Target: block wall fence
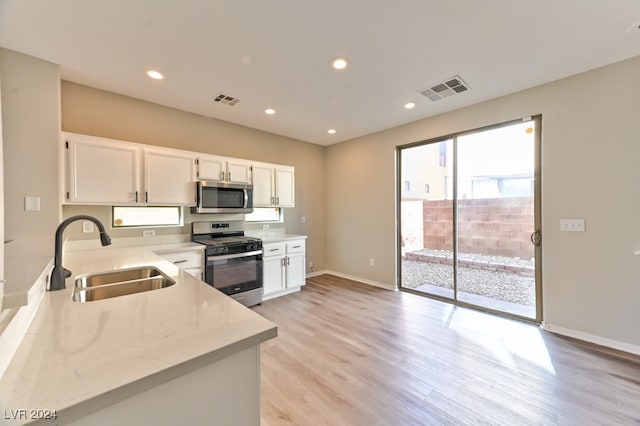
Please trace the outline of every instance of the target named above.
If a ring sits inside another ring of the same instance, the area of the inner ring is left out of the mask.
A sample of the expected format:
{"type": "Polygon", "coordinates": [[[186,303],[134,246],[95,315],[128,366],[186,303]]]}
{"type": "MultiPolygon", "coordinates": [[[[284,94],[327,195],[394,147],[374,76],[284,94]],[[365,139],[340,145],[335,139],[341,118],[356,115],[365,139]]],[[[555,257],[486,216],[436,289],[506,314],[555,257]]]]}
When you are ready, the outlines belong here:
{"type": "MultiPolygon", "coordinates": [[[[534,256],[534,246],[529,239],[534,229],[534,202],[532,197],[516,197],[518,198],[464,199],[458,201],[458,249],[460,253],[472,253],[529,259],[534,256]]],[[[451,200],[439,200],[435,201],[425,200],[423,204],[424,230],[424,248],[443,250],[452,250],[453,242],[453,213],[451,200]]]]}

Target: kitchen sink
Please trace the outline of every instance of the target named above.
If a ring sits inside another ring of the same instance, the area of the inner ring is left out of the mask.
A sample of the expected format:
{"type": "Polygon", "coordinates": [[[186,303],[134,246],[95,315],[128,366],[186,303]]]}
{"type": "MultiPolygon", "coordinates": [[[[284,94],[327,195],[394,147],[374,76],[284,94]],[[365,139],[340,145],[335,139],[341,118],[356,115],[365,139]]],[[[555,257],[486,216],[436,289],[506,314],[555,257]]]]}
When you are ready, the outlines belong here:
{"type": "Polygon", "coordinates": [[[81,303],[111,298],[165,288],[174,285],[175,281],[167,276],[157,268],[145,266],[125,269],[101,273],[84,275],[76,278],[72,300],[81,303]]]}
{"type": "Polygon", "coordinates": [[[155,277],[160,276],[165,276],[160,270],[155,267],[149,266],[143,266],[141,267],[137,267],[84,275],[77,277],[75,281],[75,287],[80,288],[87,288],[129,281],[155,277]]]}

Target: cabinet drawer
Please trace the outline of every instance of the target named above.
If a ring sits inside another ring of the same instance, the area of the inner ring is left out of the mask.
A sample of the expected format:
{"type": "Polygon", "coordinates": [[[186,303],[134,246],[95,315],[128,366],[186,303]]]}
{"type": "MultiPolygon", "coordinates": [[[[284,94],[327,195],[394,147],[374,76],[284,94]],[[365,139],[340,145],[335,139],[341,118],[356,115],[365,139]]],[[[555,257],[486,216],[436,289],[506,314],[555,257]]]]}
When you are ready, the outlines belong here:
{"type": "Polygon", "coordinates": [[[203,253],[199,251],[190,251],[188,252],[165,253],[161,256],[173,263],[181,269],[202,268],[203,262],[203,253]]]}
{"type": "Polygon", "coordinates": [[[288,254],[304,252],[305,250],[305,241],[303,240],[293,240],[295,241],[290,241],[286,243],[286,253],[288,254]]]}
{"type": "Polygon", "coordinates": [[[282,243],[271,243],[263,244],[263,257],[265,257],[280,256],[285,254],[285,243],[280,242],[282,243]]]}

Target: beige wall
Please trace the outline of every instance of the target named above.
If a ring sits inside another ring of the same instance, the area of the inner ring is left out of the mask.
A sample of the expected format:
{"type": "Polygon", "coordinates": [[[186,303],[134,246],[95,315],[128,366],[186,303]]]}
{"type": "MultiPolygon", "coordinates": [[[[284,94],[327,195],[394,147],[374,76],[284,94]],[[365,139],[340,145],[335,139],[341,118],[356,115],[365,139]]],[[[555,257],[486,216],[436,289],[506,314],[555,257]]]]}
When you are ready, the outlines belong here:
{"type": "Polygon", "coordinates": [[[637,163],[640,156],[640,56],[626,61],[518,93],[329,147],[326,155],[327,197],[327,269],[381,283],[391,288],[395,285],[395,147],[401,145],[531,115],[542,113],[542,157],[543,277],[544,321],[551,327],[562,328],[597,337],[638,347],[640,343],[640,257],[632,254],[640,248],[640,168],[637,163]],[[586,233],[559,232],[561,218],[582,218],[586,220],[586,233]],[[375,258],[375,267],[369,266],[369,258],[375,258]]]}
{"type": "MultiPolygon", "coordinates": [[[[284,214],[286,232],[307,235],[307,264],[312,260],[316,270],[324,268],[325,243],[324,238],[325,178],[324,147],[173,109],[69,82],[62,81],[62,130],[67,131],[146,144],[294,166],[296,189],[296,208],[286,208],[284,214]],[[305,225],[300,222],[303,215],[306,219],[305,225]]],[[[64,217],[76,214],[91,214],[109,224],[110,212],[109,207],[64,206],[64,217]]],[[[182,228],[157,228],[156,235],[190,233],[190,223],[194,220],[214,220],[216,215],[192,215],[187,213],[185,219],[186,225],[182,228]]],[[[141,230],[110,230],[112,237],[141,236],[141,230]]],[[[82,235],[79,226],[70,229],[65,235],[71,239],[96,238],[90,234],[82,235]]],[[[257,229],[259,225],[247,225],[248,229],[257,229]]],[[[271,225],[273,229],[279,225],[271,225]]]]}
{"type": "Polygon", "coordinates": [[[32,237],[53,236],[60,218],[60,205],[58,187],[58,142],[60,126],[60,83],[58,66],[54,64],[17,52],[0,48],[0,75],[2,79],[2,119],[4,166],[4,196],[5,238],[18,240],[32,237]],[[24,196],[40,196],[41,211],[36,212],[24,210],[24,196]]]}

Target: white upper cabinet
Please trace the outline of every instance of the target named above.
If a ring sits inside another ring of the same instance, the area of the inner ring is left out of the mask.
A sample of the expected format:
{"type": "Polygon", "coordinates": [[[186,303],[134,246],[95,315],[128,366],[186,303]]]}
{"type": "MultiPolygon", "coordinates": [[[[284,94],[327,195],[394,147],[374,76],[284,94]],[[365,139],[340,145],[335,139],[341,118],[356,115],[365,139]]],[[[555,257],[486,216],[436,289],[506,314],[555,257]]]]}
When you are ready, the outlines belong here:
{"type": "Polygon", "coordinates": [[[71,134],[65,134],[64,139],[67,162],[67,187],[64,198],[66,203],[108,204],[135,204],[140,198],[138,169],[140,149],[134,145],[90,136],[71,134]]]}
{"type": "Polygon", "coordinates": [[[253,203],[254,207],[271,207],[275,204],[275,200],[274,196],[275,192],[274,185],[274,169],[272,165],[258,164],[254,164],[253,169],[253,203]]]}
{"type": "Polygon", "coordinates": [[[295,195],[294,168],[289,166],[284,166],[265,163],[254,163],[253,167],[254,203],[254,207],[295,207],[295,195]]]}
{"type": "Polygon", "coordinates": [[[194,206],[196,202],[196,179],[234,183],[253,184],[253,207],[295,207],[295,195],[294,167],[219,156],[71,133],[63,132],[66,167],[65,186],[63,196],[65,204],[140,205],[175,205],[194,206]]]}
{"type": "Polygon", "coordinates": [[[144,203],[155,205],[195,205],[195,156],[190,152],[166,149],[144,149],[145,186],[144,203]]]}
{"type": "Polygon", "coordinates": [[[251,162],[244,160],[208,155],[198,155],[198,179],[214,181],[223,181],[233,183],[251,183],[251,162]]]}
{"type": "Polygon", "coordinates": [[[294,172],[294,168],[285,166],[276,166],[275,171],[276,205],[282,207],[295,207],[295,195],[294,172]]]}
{"type": "Polygon", "coordinates": [[[198,179],[214,181],[224,181],[226,177],[226,160],[224,157],[212,156],[198,156],[197,162],[198,164],[198,179]]]}
{"type": "Polygon", "coordinates": [[[234,159],[229,159],[227,162],[227,181],[234,183],[244,183],[251,184],[251,172],[252,166],[250,162],[244,160],[234,159]]]}
{"type": "Polygon", "coordinates": [[[190,152],[156,147],[72,133],[63,133],[67,163],[66,191],[64,195],[65,203],[70,204],[141,205],[147,204],[160,205],[195,205],[195,155],[190,152]]]}

